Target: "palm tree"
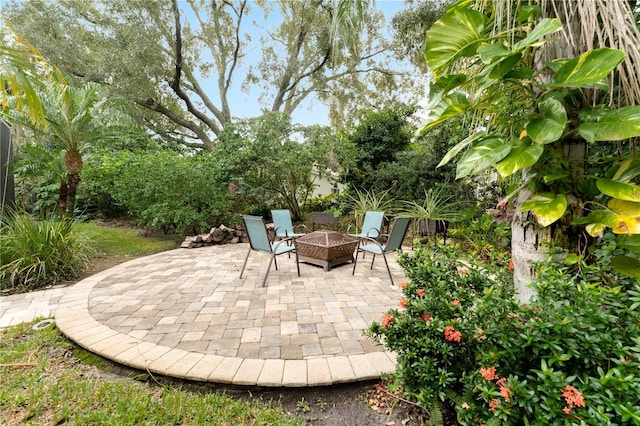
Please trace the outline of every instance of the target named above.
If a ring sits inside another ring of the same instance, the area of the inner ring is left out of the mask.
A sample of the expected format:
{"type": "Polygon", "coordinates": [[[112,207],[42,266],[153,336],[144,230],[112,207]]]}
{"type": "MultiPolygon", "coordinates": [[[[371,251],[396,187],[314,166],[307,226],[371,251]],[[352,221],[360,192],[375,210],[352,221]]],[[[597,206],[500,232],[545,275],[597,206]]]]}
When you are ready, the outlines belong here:
{"type": "Polygon", "coordinates": [[[107,136],[105,129],[92,114],[98,103],[96,87],[92,84],[81,88],[65,85],[61,86],[50,83],[45,85],[45,89],[42,93],[42,100],[47,127],[44,133],[54,146],[64,151],[64,166],[66,174],[66,178],[60,188],[58,205],[61,211],[67,214],[72,214],[81,172],[83,167],[83,155],[88,147],[107,136]]]}
{"type": "Polygon", "coordinates": [[[34,124],[29,115],[25,116],[17,111],[5,112],[4,117],[17,124],[30,128],[33,132],[46,146],[50,151],[61,151],[63,156],[64,176],[60,185],[58,197],[58,208],[62,214],[72,215],[78,186],[81,179],[80,175],[84,165],[83,156],[87,150],[98,141],[111,137],[112,133],[94,116],[94,112],[100,104],[97,95],[97,85],[91,84],[81,87],[76,87],[52,81],[41,84],[41,89],[37,92],[44,116],[44,125],[34,124]]]}

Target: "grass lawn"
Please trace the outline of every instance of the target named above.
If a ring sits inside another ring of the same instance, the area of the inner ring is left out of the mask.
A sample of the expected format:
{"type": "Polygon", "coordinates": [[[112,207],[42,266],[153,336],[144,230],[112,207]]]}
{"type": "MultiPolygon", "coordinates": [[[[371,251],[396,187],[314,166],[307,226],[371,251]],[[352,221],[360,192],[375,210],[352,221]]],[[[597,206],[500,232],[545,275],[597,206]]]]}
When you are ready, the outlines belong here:
{"type": "Polygon", "coordinates": [[[303,425],[302,421],[285,414],[280,408],[257,402],[239,401],[223,394],[198,392],[177,386],[164,387],[153,382],[145,382],[105,373],[79,360],[91,356],[78,349],[58,332],[53,326],[40,330],[32,330],[30,323],[17,326],[0,330],[0,425],[23,424],[122,425],[303,425]]]}
{"type": "Polygon", "coordinates": [[[143,236],[140,229],[131,227],[111,226],[106,226],[100,222],[93,221],[84,223],[76,223],[74,226],[75,230],[89,239],[90,246],[103,256],[110,256],[133,257],[141,256],[172,249],[178,247],[183,238],[175,235],[151,236],[143,236]]]}

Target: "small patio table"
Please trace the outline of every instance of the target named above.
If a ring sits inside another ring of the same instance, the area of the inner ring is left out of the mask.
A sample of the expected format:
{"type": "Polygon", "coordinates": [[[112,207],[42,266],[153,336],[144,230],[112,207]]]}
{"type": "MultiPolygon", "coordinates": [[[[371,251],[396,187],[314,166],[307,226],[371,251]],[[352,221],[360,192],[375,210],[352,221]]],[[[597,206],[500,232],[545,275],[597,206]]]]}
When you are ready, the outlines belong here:
{"type": "Polygon", "coordinates": [[[299,261],[322,266],[326,272],[334,266],[354,261],[353,255],[354,251],[359,244],[359,240],[353,238],[335,231],[315,231],[302,237],[295,239],[294,242],[298,256],[299,261]]]}

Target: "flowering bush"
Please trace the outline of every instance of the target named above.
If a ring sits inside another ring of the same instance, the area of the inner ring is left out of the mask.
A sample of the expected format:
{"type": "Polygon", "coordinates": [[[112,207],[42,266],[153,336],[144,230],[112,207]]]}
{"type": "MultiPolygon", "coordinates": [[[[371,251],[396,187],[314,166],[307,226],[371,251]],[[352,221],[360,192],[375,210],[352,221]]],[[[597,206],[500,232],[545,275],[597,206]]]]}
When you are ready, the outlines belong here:
{"type": "Polygon", "coordinates": [[[513,288],[507,267],[480,266],[473,263],[462,265],[450,249],[431,247],[400,258],[410,280],[404,287],[400,308],[389,311],[380,322],[372,324],[368,333],[398,354],[396,382],[404,392],[426,408],[440,406],[453,413],[461,424],[640,424],[640,287],[637,282],[625,281],[618,287],[604,286],[586,278],[599,275],[571,272],[560,263],[552,260],[538,266],[536,287],[538,295],[529,306],[520,306],[513,297],[513,288]]]}

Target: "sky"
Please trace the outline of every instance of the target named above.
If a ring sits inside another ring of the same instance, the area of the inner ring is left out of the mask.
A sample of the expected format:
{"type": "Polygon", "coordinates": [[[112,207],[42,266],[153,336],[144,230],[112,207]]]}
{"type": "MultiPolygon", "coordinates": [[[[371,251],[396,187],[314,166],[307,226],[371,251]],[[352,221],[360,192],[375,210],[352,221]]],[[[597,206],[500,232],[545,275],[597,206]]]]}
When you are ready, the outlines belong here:
{"type": "MultiPolygon", "coordinates": [[[[231,110],[235,117],[255,117],[261,115],[261,106],[257,100],[261,91],[257,89],[252,92],[248,93],[242,91],[239,84],[235,84],[230,92],[231,110]]],[[[328,108],[318,100],[308,99],[296,109],[292,115],[293,122],[304,125],[312,125],[316,124],[325,125],[329,125],[328,108]]],[[[404,0],[375,0],[374,6],[383,12],[387,23],[390,23],[392,17],[398,12],[404,8],[404,0]]],[[[248,61],[250,64],[251,60],[249,57],[248,61]]],[[[260,59],[256,58],[254,62],[260,59]]]]}

